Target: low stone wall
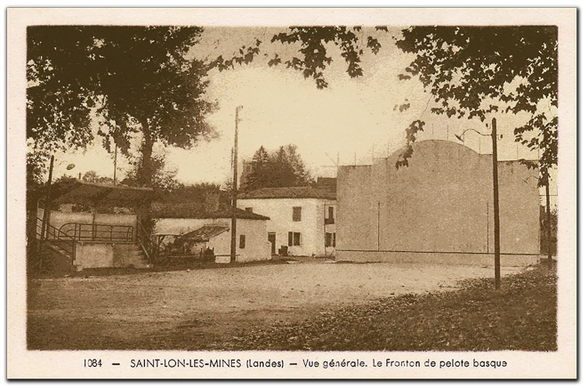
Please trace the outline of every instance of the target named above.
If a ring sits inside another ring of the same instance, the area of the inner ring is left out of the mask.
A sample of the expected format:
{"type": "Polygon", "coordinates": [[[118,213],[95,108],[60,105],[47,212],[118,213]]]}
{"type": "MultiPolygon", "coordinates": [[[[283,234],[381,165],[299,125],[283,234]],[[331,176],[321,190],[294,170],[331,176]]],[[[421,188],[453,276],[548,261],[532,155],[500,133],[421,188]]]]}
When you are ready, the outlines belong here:
{"type": "Polygon", "coordinates": [[[132,244],[84,242],[78,242],[76,245],[76,258],[74,264],[77,270],[81,270],[87,268],[92,268],[135,267],[146,267],[147,263],[140,250],[136,245],[132,244]]]}

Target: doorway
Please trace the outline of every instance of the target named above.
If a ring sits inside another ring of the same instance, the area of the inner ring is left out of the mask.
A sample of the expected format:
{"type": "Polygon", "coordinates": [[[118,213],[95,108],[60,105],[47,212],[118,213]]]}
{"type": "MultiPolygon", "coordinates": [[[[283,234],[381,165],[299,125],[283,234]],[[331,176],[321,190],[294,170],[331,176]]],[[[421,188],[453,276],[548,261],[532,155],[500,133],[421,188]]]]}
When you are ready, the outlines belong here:
{"type": "Polygon", "coordinates": [[[271,232],[269,233],[268,234],[268,240],[271,244],[271,254],[274,255],[276,254],[276,234],[275,232],[271,232]]]}

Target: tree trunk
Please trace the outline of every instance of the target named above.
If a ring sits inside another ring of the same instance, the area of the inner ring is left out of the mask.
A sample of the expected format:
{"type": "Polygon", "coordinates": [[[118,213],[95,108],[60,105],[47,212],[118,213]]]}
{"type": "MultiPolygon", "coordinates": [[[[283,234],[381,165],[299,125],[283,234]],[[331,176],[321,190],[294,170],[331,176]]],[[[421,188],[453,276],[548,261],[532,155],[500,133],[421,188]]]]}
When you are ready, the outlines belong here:
{"type": "Polygon", "coordinates": [[[150,133],[149,126],[147,120],[142,120],[141,123],[142,127],[142,131],[144,138],[141,150],[142,155],[142,159],[138,169],[137,175],[138,181],[139,186],[152,187],[153,173],[152,155],[153,147],[153,140],[150,133]]]}
{"type": "MultiPolygon", "coordinates": [[[[147,120],[141,120],[142,131],[144,138],[141,150],[141,162],[138,167],[137,175],[138,185],[144,187],[152,187],[153,178],[154,172],[152,160],[153,143],[153,139],[150,132],[149,124],[147,120]]],[[[139,233],[143,234],[143,233],[150,237],[153,231],[154,225],[150,215],[151,199],[138,203],[135,208],[139,225],[139,233]]]]}

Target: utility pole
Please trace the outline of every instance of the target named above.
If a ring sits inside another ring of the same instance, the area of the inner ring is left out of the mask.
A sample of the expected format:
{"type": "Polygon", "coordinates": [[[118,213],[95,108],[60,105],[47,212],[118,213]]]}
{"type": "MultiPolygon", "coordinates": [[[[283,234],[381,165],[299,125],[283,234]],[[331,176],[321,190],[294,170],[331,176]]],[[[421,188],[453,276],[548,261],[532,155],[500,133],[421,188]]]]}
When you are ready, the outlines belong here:
{"type": "Polygon", "coordinates": [[[545,182],[546,196],[546,212],[547,210],[546,217],[547,241],[547,250],[548,258],[547,262],[548,266],[548,270],[551,270],[552,266],[552,260],[551,241],[552,237],[551,236],[551,216],[550,199],[549,180],[549,176],[547,172],[547,177],[545,182]]]}
{"type": "Polygon", "coordinates": [[[492,161],[493,183],[493,195],[494,217],[494,249],[495,285],[496,290],[500,288],[500,223],[499,200],[498,159],[497,161],[497,130],[496,119],[492,118],[492,134],[482,133],[475,129],[468,129],[463,131],[461,135],[455,135],[457,139],[461,141],[465,146],[465,133],[468,131],[473,131],[482,136],[491,136],[492,140],[492,161]]]}
{"type": "Polygon", "coordinates": [[[238,168],[238,129],[239,117],[238,119],[239,111],[244,107],[242,106],[236,107],[235,120],[235,136],[233,154],[233,165],[232,200],[232,208],[231,231],[231,245],[230,262],[232,263],[236,262],[236,232],[237,224],[236,219],[237,197],[237,190],[238,168]]]}
{"type": "Polygon", "coordinates": [[[376,203],[378,204],[377,219],[377,251],[380,251],[380,210],[381,202],[379,201],[376,203]]]}
{"type": "Polygon", "coordinates": [[[50,223],[50,218],[51,196],[52,178],[54,166],[54,156],[52,155],[50,160],[50,164],[48,181],[46,187],[45,203],[44,208],[44,212],[41,231],[41,241],[46,240],[48,235],[48,231],[50,223]]]}
{"type": "Polygon", "coordinates": [[[117,176],[116,178],[117,168],[117,148],[118,148],[116,144],[115,145],[114,162],[114,171],[113,180],[115,187],[117,183],[117,176]]]}
{"type": "Polygon", "coordinates": [[[500,224],[499,201],[498,174],[497,147],[497,129],[496,120],[494,117],[492,120],[492,135],[491,133],[493,152],[492,156],[493,164],[493,180],[494,214],[494,232],[495,236],[494,240],[495,250],[495,257],[494,261],[495,273],[495,288],[500,289],[500,224]]]}

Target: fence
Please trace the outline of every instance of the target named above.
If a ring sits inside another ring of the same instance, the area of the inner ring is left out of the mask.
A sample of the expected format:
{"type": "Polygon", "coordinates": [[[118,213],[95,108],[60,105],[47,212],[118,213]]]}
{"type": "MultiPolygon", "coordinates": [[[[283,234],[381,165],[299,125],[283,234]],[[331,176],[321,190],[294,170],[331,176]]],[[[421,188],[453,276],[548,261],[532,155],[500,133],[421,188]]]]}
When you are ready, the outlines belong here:
{"type": "Polygon", "coordinates": [[[60,228],[59,233],[71,236],[78,241],[108,241],[124,243],[133,243],[133,226],[112,225],[92,224],[71,223],[67,223],[60,228]]]}

